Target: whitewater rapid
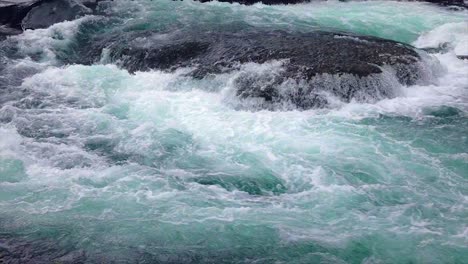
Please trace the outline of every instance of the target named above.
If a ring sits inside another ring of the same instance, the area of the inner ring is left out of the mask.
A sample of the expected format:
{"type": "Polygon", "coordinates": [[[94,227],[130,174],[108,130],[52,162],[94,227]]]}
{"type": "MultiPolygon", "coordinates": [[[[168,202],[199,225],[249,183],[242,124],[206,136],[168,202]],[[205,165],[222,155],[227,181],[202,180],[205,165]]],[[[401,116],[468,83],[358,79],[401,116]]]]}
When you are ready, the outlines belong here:
{"type": "Polygon", "coordinates": [[[54,25],[46,29],[28,30],[7,40],[21,56],[8,58],[3,77],[10,85],[2,90],[0,114],[0,255],[16,254],[26,247],[41,260],[81,260],[90,262],[233,263],[433,263],[462,263],[467,260],[468,206],[468,61],[456,57],[467,54],[468,12],[450,10],[428,4],[380,1],[343,3],[336,1],[280,6],[161,1],[116,1],[105,8],[111,17],[90,16],[54,25]],[[395,85],[395,97],[376,101],[343,103],[337,99],[326,109],[271,111],[242,107],[233,93],[235,78],[244,73],[281,71],[281,61],[273,61],[262,64],[249,63],[232,72],[196,79],[186,74],[190,69],[180,68],[173,72],[154,70],[132,74],[111,61],[104,49],[100,62],[91,65],[67,64],[65,59],[87,29],[107,24],[110,30],[126,32],[139,28],[178,28],[202,25],[207,27],[241,25],[303,31],[322,28],[372,35],[411,44],[418,48],[440,49],[424,55],[434,61],[435,72],[429,84],[395,85]]]}

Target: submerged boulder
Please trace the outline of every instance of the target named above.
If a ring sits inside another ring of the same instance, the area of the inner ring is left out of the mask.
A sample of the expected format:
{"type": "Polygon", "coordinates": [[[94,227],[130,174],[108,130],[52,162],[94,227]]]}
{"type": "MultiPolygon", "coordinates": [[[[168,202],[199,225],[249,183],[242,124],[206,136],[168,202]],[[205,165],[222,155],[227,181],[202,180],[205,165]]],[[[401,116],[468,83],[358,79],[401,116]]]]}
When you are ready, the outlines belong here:
{"type": "MultiPolygon", "coordinates": [[[[110,45],[112,56],[118,57],[122,65],[131,71],[137,71],[153,69],[165,69],[181,67],[198,66],[193,75],[202,77],[208,73],[219,73],[233,68],[236,64],[249,62],[262,63],[273,60],[288,60],[288,76],[293,77],[297,76],[309,78],[319,73],[338,74],[348,73],[362,77],[374,73],[382,73],[381,65],[409,65],[418,61],[419,55],[412,47],[398,42],[367,36],[359,36],[343,33],[316,31],[308,33],[290,33],[278,30],[272,31],[250,30],[235,32],[180,32],[173,34],[150,34],[146,33],[142,36],[127,35],[131,39],[123,38],[110,45]]],[[[403,83],[413,83],[415,79],[402,73],[400,78],[403,83]]]]}
{"type": "Polygon", "coordinates": [[[344,33],[318,31],[307,33],[294,33],[277,30],[256,30],[250,29],[233,32],[186,32],[156,33],[146,32],[118,34],[90,41],[91,47],[85,45],[82,53],[76,58],[95,59],[88,61],[78,61],[78,63],[92,63],[99,60],[103,50],[107,50],[107,54],[111,61],[116,63],[132,72],[159,69],[171,71],[181,67],[191,67],[190,75],[196,78],[204,78],[211,75],[238,72],[233,82],[236,97],[242,100],[256,99],[256,107],[263,109],[276,109],[285,106],[302,109],[324,107],[329,104],[326,94],[331,94],[343,101],[359,100],[364,101],[393,97],[395,93],[394,85],[398,84],[411,85],[422,79],[424,74],[419,53],[412,47],[398,42],[367,36],[360,36],[344,33]],[[279,69],[274,71],[244,71],[242,66],[250,63],[263,64],[277,61],[279,69]]]}

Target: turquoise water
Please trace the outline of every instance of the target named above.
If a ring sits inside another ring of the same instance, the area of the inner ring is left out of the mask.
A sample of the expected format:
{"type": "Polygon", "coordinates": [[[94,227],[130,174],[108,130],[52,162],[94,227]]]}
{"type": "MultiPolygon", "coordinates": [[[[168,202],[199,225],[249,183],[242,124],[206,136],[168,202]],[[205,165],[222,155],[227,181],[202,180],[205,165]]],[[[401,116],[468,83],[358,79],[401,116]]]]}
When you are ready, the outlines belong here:
{"type": "Polygon", "coordinates": [[[440,74],[433,84],[397,87],[399,96],[374,103],[337,103],[333,108],[307,111],[240,111],[233,107],[232,81],[239,72],[274,70],[281,66],[277,63],[244,65],[239,71],[198,80],[186,76],[184,68],[172,73],[157,71],[130,73],[108,62],[104,52],[102,61],[93,65],[64,65],[60,59],[78,43],[78,37],[104,18],[88,17],[55,25],[48,29],[29,31],[11,39],[26,58],[11,62],[12,69],[35,73],[25,78],[17,89],[27,92],[24,96],[4,103],[0,109],[0,258],[26,252],[40,260],[57,262],[78,261],[89,263],[125,262],[160,263],[465,263],[468,258],[468,91],[468,61],[458,60],[455,48],[468,34],[463,29],[468,18],[468,12],[456,12],[426,4],[376,1],[368,2],[330,2],[285,6],[242,6],[237,4],[160,1],[116,2],[106,8],[111,16],[97,33],[149,29],[162,30],[186,27],[266,27],[305,31],[321,28],[330,28],[388,38],[424,47],[439,44],[440,33],[450,36],[449,52],[429,55],[441,62],[440,74]],[[460,29],[456,35],[442,29],[448,24],[460,29]]]}
{"type": "Polygon", "coordinates": [[[214,2],[206,3],[201,6],[198,2],[188,1],[181,2],[177,1],[140,1],[136,4],[124,1],[117,3],[114,10],[118,12],[120,17],[125,16],[129,18],[125,28],[133,30],[140,30],[148,28],[169,29],[186,27],[195,28],[204,26],[211,27],[215,30],[221,27],[248,26],[307,32],[316,29],[334,29],[380,37],[410,43],[416,40],[422,33],[451,22],[466,22],[467,16],[467,11],[456,12],[426,3],[401,3],[393,1],[356,1],[349,3],[344,3],[337,1],[320,1],[313,3],[290,5],[277,5],[271,6],[260,4],[256,4],[252,6],[214,2]]]}

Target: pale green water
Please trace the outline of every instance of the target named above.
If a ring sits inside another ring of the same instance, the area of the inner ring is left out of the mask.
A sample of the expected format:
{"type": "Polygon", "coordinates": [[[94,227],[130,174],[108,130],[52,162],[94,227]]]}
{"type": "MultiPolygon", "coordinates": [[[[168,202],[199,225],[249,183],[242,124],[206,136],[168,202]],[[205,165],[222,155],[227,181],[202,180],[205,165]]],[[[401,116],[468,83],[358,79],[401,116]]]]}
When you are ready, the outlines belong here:
{"type": "MultiPolygon", "coordinates": [[[[453,53],[434,55],[445,69],[437,85],[401,87],[401,96],[371,104],[342,104],[333,109],[279,112],[236,110],[230,105],[233,74],[219,75],[212,79],[196,80],[183,75],[183,68],[175,73],[151,72],[131,74],[113,65],[59,65],[55,56],[69,47],[95,17],[57,25],[45,30],[30,31],[17,38],[19,49],[26,54],[42,54],[42,64],[27,60],[17,63],[16,68],[35,68],[39,73],[25,79],[20,87],[30,94],[5,103],[0,111],[0,258],[19,243],[26,243],[38,257],[83,256],[84,262],[201,263],[466,263],[468,222],[468,96],[468,62],[456,59],[453,53]]],[[[424,33],[448,23],[464,26],[468,12],[454,12],[424,4],[387,2],[314,3],[294,6],[245,6],[216,3],[202,4],[191,2],[154,1],[150,2],[115,2],[111,8],[123,18],[110,25],[103,31],[196,27],[259,26],[303,31],[326,27],[378,36],[411,43],[424,33]]],[[[276,65],[246,65],[244,71],[256,71],[276,65]]]]}

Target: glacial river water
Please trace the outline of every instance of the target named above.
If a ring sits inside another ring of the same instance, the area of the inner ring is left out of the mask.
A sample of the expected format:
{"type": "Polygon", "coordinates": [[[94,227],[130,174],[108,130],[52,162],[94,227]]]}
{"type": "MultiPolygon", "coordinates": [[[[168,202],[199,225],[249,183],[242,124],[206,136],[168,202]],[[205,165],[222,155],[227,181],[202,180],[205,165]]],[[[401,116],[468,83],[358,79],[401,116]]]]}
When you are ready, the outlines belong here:
{"type": "Polygon", "coordinates": [[[330,1],[285,6],[243,5],[213,2],[204,4],[188,1],[115,1],[102,7],[107,16],[90,16],[13,36],[1,43],[0,55],[3,69],[0,92],[0,259],[39,263],[64,262],[109,263],[468,263],[468,60],[457,59],[457,55],[468,55],[468,11],[455,11],[429,4],[385,1],[351,2],[330,1]],[[443,48],[428,55],[439,63],[438,74],[429,85],[395,86],[397,97],[373,102],[338,102],[324,109],[277,111],[238,109],[232,105],[232,80],[241,72],[274,71],[282,66],[276,60],[262,64],[247,63],[234,72],[197,80],[187,75],[187,69],[130,73],[108,58],[104,49],[101,61],[88,65],[66,63],[85,35],[129,32],[145,29],[158,30],[198,28],[222,29],[234,26],[307,32],[318,29],[357,33],[395,40],[421,48],[443,48]]]}

